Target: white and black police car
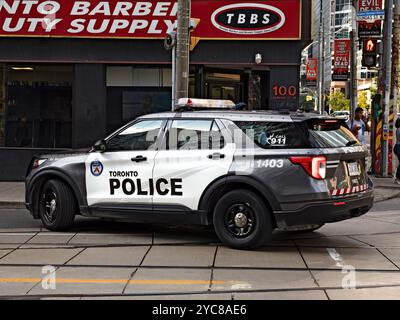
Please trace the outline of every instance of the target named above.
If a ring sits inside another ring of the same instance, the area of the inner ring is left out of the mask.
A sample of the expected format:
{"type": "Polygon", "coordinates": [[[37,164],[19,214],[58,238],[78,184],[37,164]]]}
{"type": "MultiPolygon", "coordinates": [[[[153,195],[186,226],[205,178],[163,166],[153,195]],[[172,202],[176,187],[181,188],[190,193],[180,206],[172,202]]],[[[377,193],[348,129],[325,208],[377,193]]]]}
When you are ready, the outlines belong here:
{"type": "Polygon", "coordinates": [[[35,219],[41,219],[47,229],[55,231],[70,229],[77,214],[89,217],[111,218],[153,223],[213,225],[216,233],[223,243],[234,248],[254,248],[265,244],[275,229],[313,231],[325,224],[360,216],[368,212],[373,204],[373,187],[366,173],[365,162],[367,153],[348,128],[343,120],[314,114],[262,111],[255,112],[234,110],[234,104],[228,101],[212,101],[184,99],[176,112],[147,115],[139,118],[94,145],[90,151],[34,157],[30,165],[26,181],[26,205],[35,219]]]}

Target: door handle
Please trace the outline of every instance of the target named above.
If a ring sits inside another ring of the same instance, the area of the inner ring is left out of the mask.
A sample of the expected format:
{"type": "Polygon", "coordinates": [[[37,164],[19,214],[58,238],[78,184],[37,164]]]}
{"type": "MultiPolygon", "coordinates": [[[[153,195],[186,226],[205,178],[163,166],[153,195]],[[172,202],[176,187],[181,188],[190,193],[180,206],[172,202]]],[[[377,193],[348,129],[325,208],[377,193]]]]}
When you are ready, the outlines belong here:
{"type": "Polygon", "coordinates": [[[213,153],[215,154],[208,155],[208,158],[214,160],[223,159],[225,158],[225,154],[217,153],[213,153]]]}
{"type": "Polygon", "coordinates": [[[136,163],[143,162],[147,161],[147,158],[142,156],[138,156],[136,157],[131,159],[132,162],[138,162],[136,163]]]}

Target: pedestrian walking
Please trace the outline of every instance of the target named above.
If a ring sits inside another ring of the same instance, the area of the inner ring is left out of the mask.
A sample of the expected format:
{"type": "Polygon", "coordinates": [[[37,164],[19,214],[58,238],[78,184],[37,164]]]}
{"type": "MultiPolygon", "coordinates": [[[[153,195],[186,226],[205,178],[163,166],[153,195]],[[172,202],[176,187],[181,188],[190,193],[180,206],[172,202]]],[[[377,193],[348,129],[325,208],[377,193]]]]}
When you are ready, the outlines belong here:
{"type": "Polygon", "coordinates": [[[367,119],[366,118],[364,114],[364,110],[362,108],[358,107],[355,111],[355,115],[354,119],[350,119],[348,125],[350,129],[352,132],[360,142],[364,145],[366,144],[365,136],[365,132],[370,130],[367,119]]]}

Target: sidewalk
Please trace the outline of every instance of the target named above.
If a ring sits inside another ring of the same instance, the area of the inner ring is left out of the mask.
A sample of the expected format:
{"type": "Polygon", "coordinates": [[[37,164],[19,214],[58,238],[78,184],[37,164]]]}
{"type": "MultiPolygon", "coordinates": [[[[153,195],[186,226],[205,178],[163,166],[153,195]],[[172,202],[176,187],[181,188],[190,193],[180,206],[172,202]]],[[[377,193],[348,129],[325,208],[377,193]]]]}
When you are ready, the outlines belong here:
{"type": "MultiPolygon", "coordinates": [[[[24,196],[25,188],[24,183],[20,182],[0,182],[0,207],[23,208],[25,207],[24,202],[24,196]]],[[[380,202],[395,198],[400,198],[400,186],[394,183],[393,179],[387,178],[378,178],[372,177],[375,187],[375,202],[380,202]]]]}

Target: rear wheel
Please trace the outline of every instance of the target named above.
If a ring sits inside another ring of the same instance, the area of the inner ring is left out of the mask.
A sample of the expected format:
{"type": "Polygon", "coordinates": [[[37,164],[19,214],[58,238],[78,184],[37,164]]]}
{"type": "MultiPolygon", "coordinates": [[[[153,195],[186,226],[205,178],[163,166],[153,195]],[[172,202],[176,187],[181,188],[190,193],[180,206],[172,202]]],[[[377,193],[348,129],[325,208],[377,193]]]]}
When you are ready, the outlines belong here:
{"type": "Polygon", "coordinates": [[[49,180],[44,184],[40,194],[39,213],[42,223],[48,230],[55,231],[59,231],[67,229],[72,226],[75,214],[76,206],[76,201],[71,189],[64,183],[58,180],[49,180]]]}
{"type": "Polygon", "coordinates": [[[271,236],[273,231],[273,225],[270,211],[261,198],[253,192],[246,190],[236,190],[228,193],[219,200],[215,207],[213,221],[215,231],[219,238],[224,244],[237,249],[254,248],[265,245],[271,236]]]}

